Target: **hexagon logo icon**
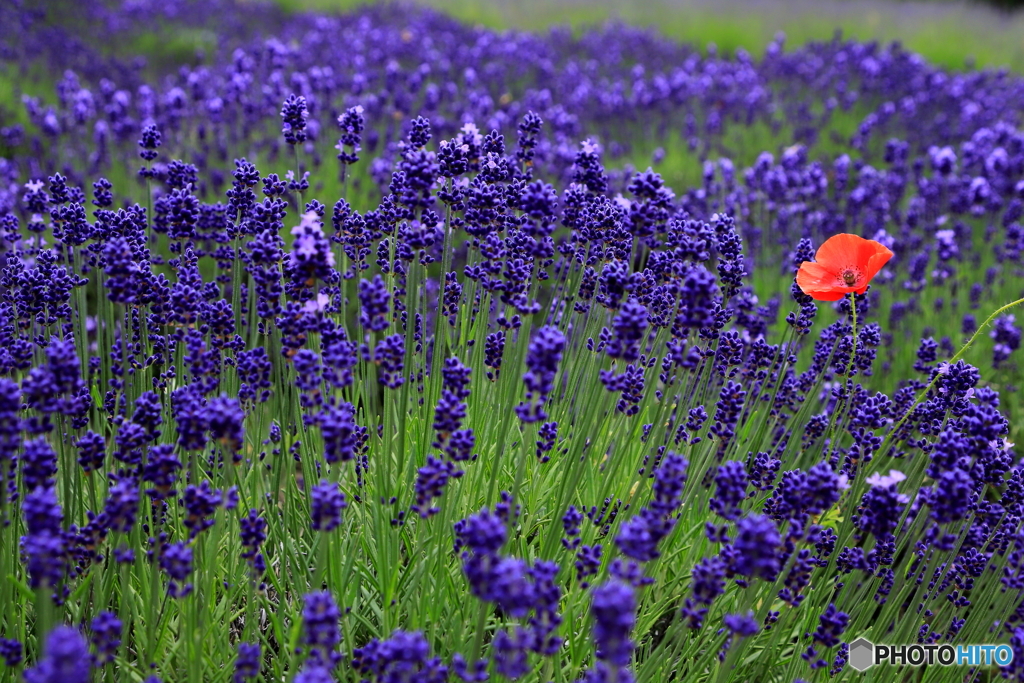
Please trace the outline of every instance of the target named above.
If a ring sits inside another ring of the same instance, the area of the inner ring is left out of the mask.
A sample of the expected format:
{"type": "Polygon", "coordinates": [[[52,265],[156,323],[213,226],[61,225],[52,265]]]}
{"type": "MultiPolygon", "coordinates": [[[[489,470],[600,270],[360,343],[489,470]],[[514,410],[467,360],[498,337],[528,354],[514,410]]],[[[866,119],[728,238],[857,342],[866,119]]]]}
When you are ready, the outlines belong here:
{"type": "Polygon", "coordinates": [[[850,643],[848,661],[851,667],[857,671],[861,672],[866,670],[874,664],[874,646],[871,642],[864,638],[859,638],[850,643]]]}

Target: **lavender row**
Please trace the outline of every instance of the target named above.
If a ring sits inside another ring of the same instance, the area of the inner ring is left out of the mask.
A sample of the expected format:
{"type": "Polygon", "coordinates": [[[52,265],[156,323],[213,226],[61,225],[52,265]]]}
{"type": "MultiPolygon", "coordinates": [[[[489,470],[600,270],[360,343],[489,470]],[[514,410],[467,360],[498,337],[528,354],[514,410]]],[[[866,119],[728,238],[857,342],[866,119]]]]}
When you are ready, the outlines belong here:
{"type": "MultiPolygon", "coordinates": [[[[424,11],[377,9],[346,17],[281,17],[259,5],[247,21],[216,1],[185,22],[223,22],[225,54],[144,85],[142,72],[114,58],[123,86],[100,74],[63,75],[55,104],[26,99],[28,126],[4,128],[0,292],[0,546],[0,645],[5,681],[204,681],[230,668],[234,681],[656,680],[721,675],[724,680],[823,680],[846,673],[849,642],[1009,642],[1017,656],[1000,674],[1019,678],[1024,654],[1021,554],[1024,472],[1010,442],[1019,329],[1004,303],[1018,299],[1024,148],[1017,126],[1019,80],[1004,73],[947,74],[898,49],[836,41],[785,53],[779,40],[763,58],[706,56],[622,26],[570,37],[488,33],[424,11]],[[864,293],[828,306],[805,295],[793,277],[828,235],[861,233],[895,255],[864,293]],[[678,154],[703,172],[695,186],[672,191],[661,174],[621,163],[646,144],[665,144],[665,165],[678,154]],[[760,126],[773,130],[774,152],[730,148],[760,126]],[[990,339],[970,365],[957,350],[966,338],[990,339]],[[252,35],[272,17],[275,39],[252,35]]],[[[143,30],[156,9],[142,4],[94,17],[106,37],[143,30]]],[[[25,32],[6,46],[12,65],[51,43],[24,9],[25,32]]],[[[61,60],[97,52],[90,36],[61,60]]]]}

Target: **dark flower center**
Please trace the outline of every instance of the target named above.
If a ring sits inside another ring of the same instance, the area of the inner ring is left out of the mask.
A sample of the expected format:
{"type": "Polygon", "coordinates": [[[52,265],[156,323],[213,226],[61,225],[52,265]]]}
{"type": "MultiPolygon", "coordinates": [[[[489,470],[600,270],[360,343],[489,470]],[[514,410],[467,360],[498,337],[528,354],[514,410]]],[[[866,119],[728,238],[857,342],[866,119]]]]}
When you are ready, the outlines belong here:
{"type": "Polygon", "coordinates": [[[860,270],[855,267],[846,267],[840,271],[839,277],[838,279],[847,287],[854,287],[859,280],[861,276],[860,270]]]}

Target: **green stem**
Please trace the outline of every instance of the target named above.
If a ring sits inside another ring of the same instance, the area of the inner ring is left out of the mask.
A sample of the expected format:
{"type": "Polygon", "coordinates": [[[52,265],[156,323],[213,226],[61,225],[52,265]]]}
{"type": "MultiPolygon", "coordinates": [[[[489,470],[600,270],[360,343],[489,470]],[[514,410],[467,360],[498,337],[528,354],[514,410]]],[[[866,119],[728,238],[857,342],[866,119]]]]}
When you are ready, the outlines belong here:
{"type": "MultiPolygon", "coordinates": [[[[983,330],[1000,314],[1014,307],[1024,303],[1024,297],[1003,306],[996,310],[981,324],[970,338],[958,352],[948,361],[948,365],[955,363],[969,350],[983,330]]],[[[897,422],[889,433],[893,436],[910,416],[914,410],[924,399],[937,382],[942,373],[936,373],[928,385],[919,393],[914,402],[897,422]]]]}

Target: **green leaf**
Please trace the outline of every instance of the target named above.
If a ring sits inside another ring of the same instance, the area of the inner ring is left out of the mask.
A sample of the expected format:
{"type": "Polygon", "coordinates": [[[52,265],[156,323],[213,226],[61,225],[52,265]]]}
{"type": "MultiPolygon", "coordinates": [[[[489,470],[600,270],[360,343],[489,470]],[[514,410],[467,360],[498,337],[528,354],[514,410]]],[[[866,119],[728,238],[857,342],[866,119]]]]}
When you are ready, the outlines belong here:
{"type": "Polygon", "coordinates": [[[23,581],[18,579],[13,575],[8,575],[7,577],[8,581],[21,595],[26,601],[31,602],[35,600],[35,594],[29,586],[23,581]]]}

